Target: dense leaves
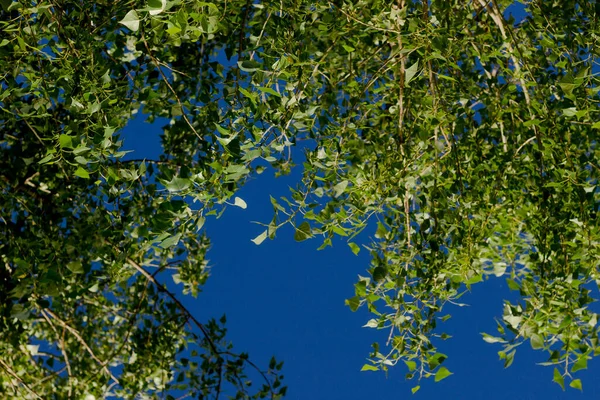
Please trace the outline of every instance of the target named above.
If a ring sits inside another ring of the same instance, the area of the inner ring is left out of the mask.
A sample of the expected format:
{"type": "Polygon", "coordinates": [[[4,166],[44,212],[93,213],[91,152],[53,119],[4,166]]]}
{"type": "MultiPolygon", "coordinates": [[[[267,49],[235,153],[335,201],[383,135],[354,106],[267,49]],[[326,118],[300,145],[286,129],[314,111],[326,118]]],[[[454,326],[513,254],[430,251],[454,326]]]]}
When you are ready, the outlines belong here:
{"type": "Polygon", "coordinates": [[[220,322],[199,323],[181,304],[173,287],[195,296],[207,278],[205,218],[222,212],[226,205],[247,206],[234,192],[245,180],[271,166],[284,175],[293,167],[292,148],[301,144],[305,152],[302,182],[287,199],[272,199],[275,216],[253,240],[258,245],[291,223],[297,240],[320,239],[324,248],[337,236],[345,237],[355,255],[364,247],[373,255],[368,277],[360,277],[347,304],[353,311],[364,305],[373,315],[366,327],[386,330],[387,343],[375,343],[365,370],[387,369],[402,360],[410,378],[441,380],[452,376],[438,347],[447,336],[441,328],[451,308],[473,285],[501,278],[520,298],[505,304],[497,334],[485,333],[482,340],[501,345],[500,357],[508,367],[523,341],[547,353],[556,383],[582,389],[582,382],[573,375],[599,353],[597,315],[588,308],[598,295],[599,225],[596,218],[598,198],[598,4],[594,1],[405,1],[214,1],[170,0],[85,2],[56,0],[41,2],[0,0],[0,96],[1,230],[0,252],[4,266],[0,271],[1,391],[14,398],[187,395],[215,399],[223,392],[238,398],[283,396],[277,361],[263,372],[243,354],[233,353],[220,322]],[[154,161],[126,158],[119,133],[135,113],[143,113],[149,122],[163,123],[163,155],[154,161]],[[247,374],[263,380],[255,390],[247,388],[247,374]],[[516,22],[510,12],[522,7],[525,18],[516,22]],[[373,240],[367,244],[359,234],[367,228],[373,240]]]}

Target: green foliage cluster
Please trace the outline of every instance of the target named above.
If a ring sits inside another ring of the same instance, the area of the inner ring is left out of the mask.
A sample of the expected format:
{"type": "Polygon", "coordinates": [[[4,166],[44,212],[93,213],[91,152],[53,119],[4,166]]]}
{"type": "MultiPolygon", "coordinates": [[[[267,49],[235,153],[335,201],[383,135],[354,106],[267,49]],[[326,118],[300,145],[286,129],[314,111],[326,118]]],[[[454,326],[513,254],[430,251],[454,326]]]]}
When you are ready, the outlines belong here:
{"type": "Polygon", "coordinates": [[[320,237],[324,248],[337,236],[345,237],[354,254],[365,249],[373,256],[368,277],[360,277],[347,304],[353,311],[364,305],[374,316],[365,326],[390,332],[386,343],[376,343],[364,370],[386,370],[402,361],[410,378],[442,380],[451,375],[438,348],[448,336],[441,328],[448,309],[473,285],[503,277],[520,301],[506,302],[496,335],[483,334],[484,341],[501,344],[500,357],[508,367],[522,342],[547,353],[555,383],[581,389],[581,381],[572,375],[599,353],[597,315],[588,308],[598,295],[600,247],[598,172],[598,54],[600,5],[595,1],[521,1],[528,16],[518,23],[507,16],[510,0],[354,1],[200,1],[192,0],[50,1],[0,0],[0,174],[2,193],[0,200],[0,337],[0,392],[15,398],[104,398],[185,394],[199,398],[218,398],[221,393],[240,398],[277,398],[285,394],[277,360],[262,371],[243,354],[233,353],[222,322],[199,323],[161,280],[170,273],[183,292],[197,295],[208,274],[205,255],[209,242],[201,228],[206,217],[220,214],[228,204],[246,208],[234,192],[251,176],[259,175],[267,165],[284,175],[293,167],[292,147],[307,140],[302,182],[286,199],[272,199],[275,217],[253,241],[259,244],[290,223],[298,241],[320,237]],[[163,156],[156,160],[124,160],[119,131],[137,113],[169,120],[162,133],[163,156]],[[373,224],[378,227],[371,243],[361,247],[355,237],[373,224]],[[250,374],[265,381],[249,388],[250,374]]]}

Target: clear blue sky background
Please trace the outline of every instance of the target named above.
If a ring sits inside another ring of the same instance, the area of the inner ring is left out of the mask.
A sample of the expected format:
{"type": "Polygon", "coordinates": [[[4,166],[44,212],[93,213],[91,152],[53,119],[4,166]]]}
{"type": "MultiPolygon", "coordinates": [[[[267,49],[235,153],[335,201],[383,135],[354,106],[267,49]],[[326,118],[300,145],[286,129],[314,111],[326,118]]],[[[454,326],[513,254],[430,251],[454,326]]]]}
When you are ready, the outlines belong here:
{"type": "MultiPolygon", "coordinates": [[[[463,298],[469,307],[453,307],[446,309],[454,317],[439,326],[454,337],[441,344],[440,351],[450,356],[444,365],[455,374],[436,385],[432,379],[423,381],[419,392],[413,396],[409,390],[418,383],[403,379],[407,369],[402,365],[392,368],[387,379],[383,372],[359,372],[369,353],[371,343],[385,337],[388,333],[362,327],[370,317],[364,309],[353,314],[344,304],[344,299],[353,296],[353,286],[359,274],[366,275],[370,257],[365,250],[355,257],[343,240],[335,242],[334,247],[321,251],[315,250],[320,244],[317,240],[295,243],[292,230],[282,230],[276,239],[256,246],[250,240],[262,232],[262,228],[251,221],[267,222],[273,217],[269,194],[276,197],[288,194],[288,186],[294,186],[300,177],[298,168],[289,176],[277,179],[268,171],[248,183],[238,194],[249,205],[246,210],[230,207],[220,220],[209,219],[205,227],[212,243],[208,256],[212,270],[211,276],[199,297],[185,299],[185,303],[201,321],[226,314],[229,337],[238,351],[247,351],[257,364],[265,366],[272,355],[284,362],[285,383],[289,386],[287,398],[291,400],[316,400],[409,399],[523,399],[600,399],[599,360],[590,360],[587,369],[576,374],[583,382],[583,393],[571,388],[564,392],[551,381],[553,368],[535,365],[548,359],[546,354],[534,351],[526,344],[519,347],[513,365],[506,370],[496,354],[501,346],[484,343],[480,332],[497,333],[494,318],[502,315],[502,298],[512,297],[502,279],[492,279],[474,286],[472,292],[463,298]]],[[[149,129],[139,116],[124,130],[125,149],[134,150],[128,157],[156,159],[161,151],[159,135],[161,123],[157,122],[149,129]]],[[[518,21],[523,18],[522,7],[516,6],[510,9],[518,21]]],[[[365,232],[366,238],[375,233],[365,232]]]]}

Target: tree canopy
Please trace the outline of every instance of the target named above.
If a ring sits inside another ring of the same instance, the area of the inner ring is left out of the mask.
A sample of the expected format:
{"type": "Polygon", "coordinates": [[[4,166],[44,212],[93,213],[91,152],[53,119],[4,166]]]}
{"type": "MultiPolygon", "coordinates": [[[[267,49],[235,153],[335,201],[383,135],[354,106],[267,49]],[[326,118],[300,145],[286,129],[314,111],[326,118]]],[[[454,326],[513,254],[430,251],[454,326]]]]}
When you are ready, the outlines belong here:
{"type": "Polygon", "coordinates": [[[373,314],[366,326],[387,331],[387,341],[375,343],[363,370],[406,369],[416,392],[422,379],[442,380],[452,374],[445,366],[443,321],[471,286],[502,277],[519,299],[505,302],[496,333],[484,333],[483,340],[501,345],[499,356],[508,367],[522,342],[547,353],[551,376],[560,386],[583,387],[576,375],[599,350],[597,315],[589,307],[598,297],[600,250],[598,166],[598,57],[600,6],[596,1],[482,0],[237,1],[155,0],[136,1],[0,0],[0,257],[0,393],[11,398],[157,398],[163,394],[196,398],[279,398],[285,394],[279,360],[260,367],[226,340],[225,320],[198,321],[180,301],[181,295],[197,295],[208,278],[207,252],[210,232],[203,230],[204,219],[220,215],[228,206],[247,207],[236,190],[269,167],[281,175],[300,167],[303,179],[287,198],[272,199],[274,215],[253,240],[258,246],[285,225],[293,225],[296,241],[311,239],[324,248],[337,236],[347,239],[350,252],[368,251],[373,260],[355,286],[355,296],[345,301],[352,311],[364,306],[373,314]],[[138,113],[151,122],[167,121],[161,137],[164,154],[152,160],[126,158],[120,131],[138,113]],[[522,6],[525,17],[516,22],[507,10],[522,6]],[[360,232],[374,228],[370,243],[360,232]],[[296,158],[295,147],[304,149],[303,159],[296,158]]]}

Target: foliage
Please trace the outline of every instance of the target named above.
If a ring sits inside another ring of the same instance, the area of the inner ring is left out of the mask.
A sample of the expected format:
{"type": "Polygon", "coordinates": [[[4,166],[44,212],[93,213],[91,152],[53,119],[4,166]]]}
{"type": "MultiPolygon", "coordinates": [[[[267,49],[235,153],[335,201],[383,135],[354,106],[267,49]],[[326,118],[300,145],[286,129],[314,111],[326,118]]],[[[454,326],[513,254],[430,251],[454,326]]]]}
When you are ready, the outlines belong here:
{"type": "Polygon", "coordinates": [[[598,200],[597,85],[598,5],[595,1],[522,1],[527,17],[518,23],[509,17],[509,0],[355,1],[216,1],[168,0],[97,2],[60,1],[34,2],[3,0],[0,21],[2,195],[2,299],[2,389],[13,397],[155,396],[180,391],[201,399],[227,392],[240,398],[284,395],[276,360],[262,373],[266,385],[249,394],[244,367],[254,366],[244,354],[233,354],[220,324],[197,322],[162,279],[170,274],[186,293],[196,295],[208,276],[205,258],[208,240],[201,229],[205,217],[221,213],[226,204],[246,206],[234,193],[246,180],[270,166],[285,175],[292,167],[292,147],[306,142],[302,181],[288,199],[273,199],[275,217],[254,240],[258,245],[286,224],[294,225],[296,241],[322,237],[324,247],[336,236],[346,237],[354,254],[362,250],[357,235],[368,227],[377,226],[372,242],[363,246],[373,255],[368,277],[360,277],[348,306],[353,310],[365,305],[374,316],[366,326],[389,331],[387,343],[375,344],[366,370],[386,369],[402,360],[410,378],[442,380],[451,375],[438,348],[447,335],[439,327],[450,315],[443,312],[474,285],[502,276],[520,296],[519,302],[506,302],[497,335],[483,334],[484,341],[501,344],[500,358],[509,366],[519,345],[527,341],[535,349],[547,351],[556,383],[582,389],[581,381],[572,376],[599,353],[597,315],[588,308],[597,295],[600,233],[596,218],[598,200]],[[133,115],[144,112],[149,122],[166,117],[162,138],[164,153],[158,160],[123,159],[119,131],[133,115]]]}

